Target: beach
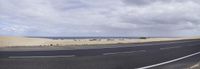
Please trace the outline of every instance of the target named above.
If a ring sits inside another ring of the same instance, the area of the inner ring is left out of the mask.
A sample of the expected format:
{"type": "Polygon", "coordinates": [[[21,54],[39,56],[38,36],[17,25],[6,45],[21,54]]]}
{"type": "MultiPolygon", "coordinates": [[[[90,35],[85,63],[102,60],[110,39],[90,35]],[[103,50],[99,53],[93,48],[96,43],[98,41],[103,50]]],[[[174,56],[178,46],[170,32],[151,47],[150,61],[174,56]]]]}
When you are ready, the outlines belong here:
{"type": "Polygon", "coordinates": [[[24,37],[8,36],[0,36],[0,47],[13,47],[28,46],[26,47],[31,46],[75,46],[79,45],[77,46],[84,45],[91,45],[108,44],[114,44],[131,43],[139,43],[150,42],[167,41],[179,40],[188,39],[194,39],[197,37],[193,38],[155,38],[139,39],[135,39],[119,38],[112,38],[96,39],[90,39],[92,38],[88,39],[56,39],[40,38],[36,38],[24,37]]]}

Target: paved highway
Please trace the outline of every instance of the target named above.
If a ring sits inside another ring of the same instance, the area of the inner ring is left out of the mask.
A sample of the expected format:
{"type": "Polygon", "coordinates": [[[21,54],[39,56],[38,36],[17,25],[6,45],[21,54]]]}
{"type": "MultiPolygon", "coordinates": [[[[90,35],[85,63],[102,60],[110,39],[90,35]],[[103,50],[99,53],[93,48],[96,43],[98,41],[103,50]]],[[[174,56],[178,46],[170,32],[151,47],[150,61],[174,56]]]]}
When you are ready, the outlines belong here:
{"type": "MultiPolygon", "coordinates": [[[[180,61],[193,57],[200,54],[200,40],[194,39],[196,40],[184,40],[180,41],[162,42],[149,43],[141,44],[126,44],[125,48],[124,46],[118,47],[109,48],[91,49],[69,50],[39,51],[0,51],[0,69],[130,69],[139,68],[137,69],[154,68],[159,67],[159,69],[162,69],[162,66],[165,65],[180,61]]],[[[117,44],[120,45],[124,45],[122,44],[117,44]]]]}

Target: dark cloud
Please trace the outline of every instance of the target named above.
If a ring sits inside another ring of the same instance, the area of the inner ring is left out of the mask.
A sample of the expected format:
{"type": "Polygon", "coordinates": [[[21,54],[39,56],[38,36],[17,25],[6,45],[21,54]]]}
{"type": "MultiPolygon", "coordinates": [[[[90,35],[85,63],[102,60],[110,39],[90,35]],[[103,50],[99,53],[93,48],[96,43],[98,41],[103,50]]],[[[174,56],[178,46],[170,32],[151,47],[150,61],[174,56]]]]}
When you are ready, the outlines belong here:
{"type": "Polygon", "coordinates": [[[125,3],[135,5],[147,5],[157,0],[124,0],[125,3]]]}

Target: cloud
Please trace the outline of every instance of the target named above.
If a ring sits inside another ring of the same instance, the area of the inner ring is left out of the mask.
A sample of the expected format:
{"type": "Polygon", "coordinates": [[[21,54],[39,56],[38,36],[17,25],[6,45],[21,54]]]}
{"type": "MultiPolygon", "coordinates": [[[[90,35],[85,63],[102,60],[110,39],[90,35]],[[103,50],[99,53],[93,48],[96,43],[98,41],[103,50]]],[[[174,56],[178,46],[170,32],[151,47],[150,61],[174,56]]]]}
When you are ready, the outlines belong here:
{"type": "Polygon", "coordinates": [[[157,0],[124,0],[125,3],[135,5],[147,5],[156,1],[157,0]]]}
{"type": "Polygon", "coordinates": [[[153,0],[156,2],[153,2],[147,6],[142,6],[129,5],[126,7],[130,10],[128,10],[122,15],[123,21],[124,22],[134,24],[138,24],[136,25],[141,26],[137,28],[146,32],[150,33],[148,34],[159,36],[159,35],[170,36],[187,36],[191,34],[182,34],[182,32],[185,32],[198,35],[200,33],[192,30],[199,30],[199,27],[196,25],[199,25],[199,16],[196,16],[200,14],[198,9],[200,9],[200,7],[199,3],[191,0],[192,1],[183,1],[179,2],[179,0],[176,1],[176,0],[165,2],[163,2],[155,3],[159,1],[153,0]],[[188,31],[189,29],[191,31],[188,31]],[[187,31],[185,31],[186,29],[187,31]]]}
{"type": "Polygon", "coordinates": [[[102,0],[44,0],[0,0],[0,31],[4,31],[4,33],[0,33],[0,35],[11,35],[34,36],[187,36],[196,35],[200,34],[199,30],[200,30],[200,15],[199,11],[200,7],[200,2],[197,0],[102,0]]]}
{"type": "Polygon", "coordinates": [[[177,2],[179,3],[191,1],[195,2],[199,2],[199,0],[123,0],[124,2],[125,3],[129,5],[143,6],[146,6],[147,4],[147,6],[151,4],[160,3],[169,3],[167,4],[177,2]]]}

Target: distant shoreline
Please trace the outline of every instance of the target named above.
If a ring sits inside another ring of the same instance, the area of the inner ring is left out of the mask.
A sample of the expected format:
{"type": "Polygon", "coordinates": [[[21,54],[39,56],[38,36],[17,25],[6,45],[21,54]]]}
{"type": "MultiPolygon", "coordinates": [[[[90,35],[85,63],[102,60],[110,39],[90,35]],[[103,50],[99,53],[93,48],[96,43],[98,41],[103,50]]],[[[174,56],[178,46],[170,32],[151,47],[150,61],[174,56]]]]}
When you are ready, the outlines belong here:
{"type": "MultiPolygon", "coordinates": [[[[112,39],[140,39],[142,37],[42,37],[41,35],[41,37],[27,36],[25,37],[32,38],[42,38],[55,39],[109,39],[107,38],[112,39]]],[[[145,37],[148,38],[179,38],[177,37],[145,37]]]]}

